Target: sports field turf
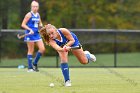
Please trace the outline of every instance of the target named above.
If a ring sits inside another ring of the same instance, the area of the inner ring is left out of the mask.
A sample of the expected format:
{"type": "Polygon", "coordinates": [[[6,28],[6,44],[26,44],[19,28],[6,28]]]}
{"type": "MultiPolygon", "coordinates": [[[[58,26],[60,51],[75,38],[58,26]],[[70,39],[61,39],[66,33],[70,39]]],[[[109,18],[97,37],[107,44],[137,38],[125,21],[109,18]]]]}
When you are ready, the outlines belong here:
{"type": "MultiPolygon", "coordinates": [[[[69,65],[72,66],[82,66],[82,68],[71,68],[70,69],[72,83],[72,87],[64,87],[63,84],[63,77],[60,68],[50,68],[44,67],[46,68],[40,68],[40,72],[27,73],[27,69],[18,69],[17,67],[22,64],[26,66],[27,67],[27,59],[26,58],[18,59],[2,59],[0,63],[1,67],[7,66],[11,67],[13,66],[17,68],[1,68],[0,69],[0,93],[140,93],[140,68],[107,68],[106,66],[114,66],[114,55],[112,54],[98,54],[97,56],[96,54],[97,60],[95,63],[91,63],[87,65],[81,65],[78,61],[74,56],[69,56],[69,65]],[[87,66],[94,66],[92,67],[104,66],[101,68],[83,68],[87,66]],[[49,87],[50,82],[55,84],[54,88],[49,87]]],[[[140,53],[119,53],[117,56],[117,66],[138,66],[140,67],[140,53]]],[[[56,61],[55,57],[50,57],[46,56],[48,57],[43,57],[41,58],[39,63],[39,67],[44,66],[56,66],[56,61]]]]}
{"type": "MultiPolygon", "coordinates": [[[[80,66],[84,67],[89,66],[97,66],[95,67],[99,66],[97,67],[102,66],[112,66],[113,68],[114,64],[114,54],[96,54],[97,61],[93,64],[89,64],[85,65],[80,64],[78,60],[77,60],[75,56],[71,56],[70,54],[69,59],[69,66],[80,66]]],[[[140,68],[140,53],[118,53],[117,56],[117,66],[139,66],[140,68]]],[[[0,63],[0,66],[10,66],[10,67],[12,66],[17,67],[18,65],[22,65],[22,64],[26,66],[27,66],[27,59],[25,58],[21,58],[19,59],[2,59],[0,63]]],[[[56,57],[54,56],[50,57],[48,56],[45,56],[41,57],[41,58],[39,62],[39,66],[51,66],[56,67],[57,63],[56,62],[56,57]]]]}
{"type": "Polygon", "coordinates": [[[140,68],[70,68],[71,77],[72,83],[72,87],[65,87],[61,84],[63,84],[63,79],[60,68],[40,68],[40,72],[35,72],[29,73],[28,74],[27,69],[7,68],[0,68],[0,93],[140,93],[140,68]],[[51,82],[55,84],[56,85],[52,88],[48,86],[51,82]]]}

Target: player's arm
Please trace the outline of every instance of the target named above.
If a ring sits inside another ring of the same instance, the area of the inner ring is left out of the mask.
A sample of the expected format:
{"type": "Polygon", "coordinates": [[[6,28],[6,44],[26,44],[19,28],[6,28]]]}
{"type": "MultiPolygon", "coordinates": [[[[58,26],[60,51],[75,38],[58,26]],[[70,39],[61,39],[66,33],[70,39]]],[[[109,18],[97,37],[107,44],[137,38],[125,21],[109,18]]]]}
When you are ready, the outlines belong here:
{"type": "Polygon", "coordinates": [[[60,29],[66,38],[69,40],[66,45],[69,46],[71,46],[75,41],[69,30],[65,28],[60,28],[60,29]]]}
{"type": "Polygon", "coordinates": [[[56,50],[61,52],[65,52],[66,50],[65,49],[60,47],[61,46],[58,46],[54,40],[49,40],[49,45],[51,46],[56,50]]]}
{"type": "Polygon", "coordinates": [[[30,31],[31,35],[32,34],[34,33],[31,28],[30,28],[26,25],[29,20],[31,17],[31,13],[30,12],[26,14],[22,22],[21,27],[25,29],[30,31]]]}

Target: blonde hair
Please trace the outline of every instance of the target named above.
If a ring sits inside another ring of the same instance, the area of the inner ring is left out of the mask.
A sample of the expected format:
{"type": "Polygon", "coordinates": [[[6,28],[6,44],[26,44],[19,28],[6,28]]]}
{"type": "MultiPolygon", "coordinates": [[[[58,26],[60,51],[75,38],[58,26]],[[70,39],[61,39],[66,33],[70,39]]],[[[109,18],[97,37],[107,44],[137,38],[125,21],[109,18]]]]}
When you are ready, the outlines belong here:
{"type": "Polygon", "coordinates": [[[39,6],[39,3],[36,1],[32,1],[31,3],[31,7],[32,6],[36,4],[39,6]]]}
{"type": "Polygon", "coordinates": [[[57,28],[53,25],[49,24],[45,26],[46,28],[47,33],[50,32],[50,29],[54,29],[57,30],[57,28]]]}
{"type": "Polygon", "coordinates": [[[39,3],[36,1],[32,1],[31,4],[31,12],[32,10],[32,6],[37,6],[39,9],[39,3]]]}
{"type": "Polygon", "coordinates": [[[54,25],[48,24],[49,25],[45,25],[45,27],[42,27],[39,31],[40,34],[44,41],[48,44],[49,42],[49,38],[50,40],[48,33],[50,30],[50,29],[54,28],[53,29],[57,30],[57,29],[54,25]]]}

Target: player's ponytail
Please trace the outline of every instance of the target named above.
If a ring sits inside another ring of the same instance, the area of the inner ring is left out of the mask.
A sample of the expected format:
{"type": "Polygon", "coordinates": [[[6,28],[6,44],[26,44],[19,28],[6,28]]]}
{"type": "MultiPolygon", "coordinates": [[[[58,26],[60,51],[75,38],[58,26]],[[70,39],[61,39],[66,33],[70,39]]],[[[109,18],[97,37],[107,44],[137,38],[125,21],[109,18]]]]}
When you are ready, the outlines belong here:
{"type": "Polygon", "coordinates": [[[47,34],[46,27],[42,27],[39,31],[40,34],[43,39],[46,43],[49,43],[49,35],[47,34]]]}

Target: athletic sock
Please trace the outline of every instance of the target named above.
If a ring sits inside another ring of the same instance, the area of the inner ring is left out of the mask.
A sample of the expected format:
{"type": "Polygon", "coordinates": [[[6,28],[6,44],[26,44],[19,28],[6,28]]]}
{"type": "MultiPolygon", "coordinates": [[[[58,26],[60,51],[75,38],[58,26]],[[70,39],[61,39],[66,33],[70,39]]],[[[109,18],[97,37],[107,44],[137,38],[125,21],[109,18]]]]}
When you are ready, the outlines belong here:
{"type": "Polygon", "coordinates": [[[39,52],[37,52],[36,55],[35,59],[33,64],[36,65],[37,65],[38,62],[42,54],[39,52]]]}
{"type": "Polygon", "coordinates": [[[67,63],[61,63],[61,69],[66,83],[67,80],[70,80],[69,75],[69,68],[67,63]]]}
{"type": "Polygon", "coordinates": [[[32,55],[27,55],[28,63],[28,69],[32,69],[33,68],[32,65],[32,55]]]}

